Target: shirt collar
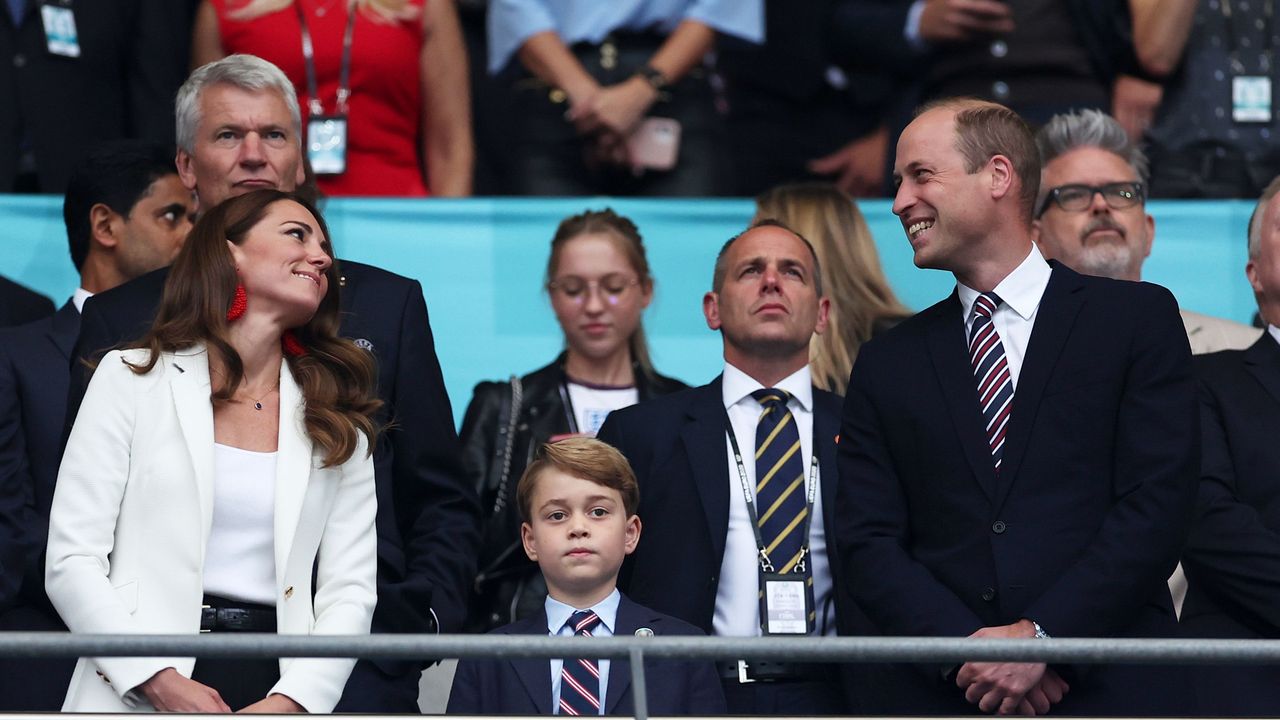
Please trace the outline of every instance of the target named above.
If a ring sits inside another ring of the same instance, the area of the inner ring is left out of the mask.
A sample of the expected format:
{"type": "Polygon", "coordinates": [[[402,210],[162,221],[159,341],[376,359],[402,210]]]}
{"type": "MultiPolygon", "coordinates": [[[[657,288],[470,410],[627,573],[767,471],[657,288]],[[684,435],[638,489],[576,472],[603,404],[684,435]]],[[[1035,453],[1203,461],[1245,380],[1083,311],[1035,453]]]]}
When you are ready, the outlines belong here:
{"type": "Polygon", "coordinates": [[[1267,329],[1270,334],[1277,343],[1280,343],[1280,328],[1275,325],[1268,325],[1267,329]]]}
{"type": "MultiPolygon", "coordinates": [[[[722,392],[724,405],[727,409],[750,397],[753,391],[765,388],[762,384],[726,361],[722,377],[722,392]]],[[[807,364],[773,386],[788,392],[804,411],[812,411],[812,384],[810,368],[807,364]]]]}
{"type": "Polygon", "coordinates": [[[582,610],[591,610],[600,618],[601,622],[608,630],[610,634],[614,633],[616,618],[620,602],[620,592],[615,588],[611,594],[595,605],[588,608],[577,608],[554,599],[549,594],[546,598],[544,605],[549,633],[553,635],[558,634],[573,613],[582,610]]]}
{"type": "MultiPolygon", "coordinates": [[[[1052,270],[1036,246],[1033,242],[1028,256],[993,289],[998,297],[1024,320],[1030,320],[1047,286],[1052,270]]],[[[957,291],[962,305],[963,317],[967,325],[971,315],[973,306],[980,292],[961,283],[957,283],[957,291]]]]}
{"type": "Polygon", "coordinates": [[[72,301],[78,312],[82,314],[84,303],[94,294],[82,288],[77,288],[72,297],[72,301]]]}

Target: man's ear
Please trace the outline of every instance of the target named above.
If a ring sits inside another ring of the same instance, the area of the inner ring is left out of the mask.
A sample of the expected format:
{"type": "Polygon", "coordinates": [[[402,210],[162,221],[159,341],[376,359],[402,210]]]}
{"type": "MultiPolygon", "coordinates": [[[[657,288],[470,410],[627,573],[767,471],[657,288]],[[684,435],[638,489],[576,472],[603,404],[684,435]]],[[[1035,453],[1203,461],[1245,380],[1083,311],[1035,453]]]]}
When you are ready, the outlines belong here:
{"type": "Polygon", "coordinates": [[[527,522],[521,523],[521,539],[523,547],[529,559],[534,562],[538,561],[537,553],[536,542],[531,525],[527,522]]]}
{"type": "Polygon", "coordinates": [[[179,148],[176,154],[175,163],[179,177],[184,187],[194,192],[196,188],[196,175],[194,169],[192,156],[183,149],[179,148]]]}
{"type": "Polygon", "coordinates": [[[993,199],[1001,199],[1013,191],[1015,174],[1012,163],[1009,158],[1003,155],[997,154],[988,161],[987,170],[991,179],[990,191],[993,199]]]}
{"type": "Polygon", "coordinates": [[[103,203],[96,203],[89,209],[90,231],[90,236],[92,243],[108,248],[115,248],[120,242],[122,219],[120,215],[103,203]]]}
{"type": "Polygon", "coordinates": [[[703,298],[703,310],[705,319],[708,327],[714,331],[718,331],[721,326],[718,304],[718,295],[714,292],[706,292],[703,298]]]}
{"type": "Polygon", "coordinates": [[[624,554],[628,555],[632,553],[635,549],[641,536],[642,524],[638,515],[632,515],[627,519],[624,531],[624,554]]]}
{"type": "Polygon", "coordinates": [[[818,311],[814,333],[820,335],[827,329],[829,323],[830,299],[824,296],[818,299],[818,311]]]}

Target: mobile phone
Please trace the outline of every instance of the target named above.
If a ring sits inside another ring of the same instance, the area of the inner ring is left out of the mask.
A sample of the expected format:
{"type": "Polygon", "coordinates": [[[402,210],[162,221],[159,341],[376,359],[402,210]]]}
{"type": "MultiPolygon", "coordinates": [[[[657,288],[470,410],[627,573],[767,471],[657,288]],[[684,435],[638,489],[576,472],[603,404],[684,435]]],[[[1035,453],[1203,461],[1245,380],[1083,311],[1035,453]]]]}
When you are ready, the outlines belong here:
{"type": "Polygon", "coordinates": [[[681,132],[680,122],[672,118],[648,117],[641,122],[628,138],[627,147],[631,165],[638,168],[667,171],[673,169],[677,163],[681,132]]]}

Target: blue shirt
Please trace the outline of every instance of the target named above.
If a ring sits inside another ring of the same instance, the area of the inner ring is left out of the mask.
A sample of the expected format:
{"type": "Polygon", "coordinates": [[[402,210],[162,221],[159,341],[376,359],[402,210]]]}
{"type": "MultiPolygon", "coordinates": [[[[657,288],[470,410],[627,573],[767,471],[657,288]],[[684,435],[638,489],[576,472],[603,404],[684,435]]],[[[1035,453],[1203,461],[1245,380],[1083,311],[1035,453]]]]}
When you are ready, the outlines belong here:
{"type": "Polygon", "coordinates": [[[554,31],[566,45],[584,42],[599,44],[610,33],[617,30],[640,32],[655,29],[668,34],[684,19],[702,22],[717,31],[759,44],[764,40],[764,0],[491,0],[488,10],[488,70],[494,75],[507,66],[516,52],[531,36],[546,31],[554,31]]]}
{"type": "MultiPolygon", "coordinates": [[[[574,635],[573,628],[566,625],[573,612],[591,610],[602,620],[591,633],[596,637],[613,637],[618,608],[620,603],[620,592],[615,588],[611,594],[600,602],[590,608],[576,608],[553,599],[548,595],[544,605],[547,618],[549,635],[570,637],[574,635]]],[[[550,662],[552,697],[552,709],[559,708],[563,659],[553,658],[550,662]]],[[[605,714],[604,710],[607,705],[607,691],[610,663],[609,659],[601,659],[597,662],[600,673],[599,697],[601,701],[600,715],[605,714]]]]}

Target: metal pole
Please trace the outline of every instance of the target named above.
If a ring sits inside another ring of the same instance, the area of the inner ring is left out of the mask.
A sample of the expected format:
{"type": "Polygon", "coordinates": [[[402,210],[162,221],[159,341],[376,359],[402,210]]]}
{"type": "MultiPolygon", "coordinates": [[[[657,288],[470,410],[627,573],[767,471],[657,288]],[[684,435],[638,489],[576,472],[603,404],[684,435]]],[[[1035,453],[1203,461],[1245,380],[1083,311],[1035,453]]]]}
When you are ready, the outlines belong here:
{"type": "Polygon", "coordinates": [[[633,646],[630,650],[630,657],[634,704],[634,716],[636,720],[648,720],[647,688],[644,661],[644,650],[639,646],[633,646]]]}

